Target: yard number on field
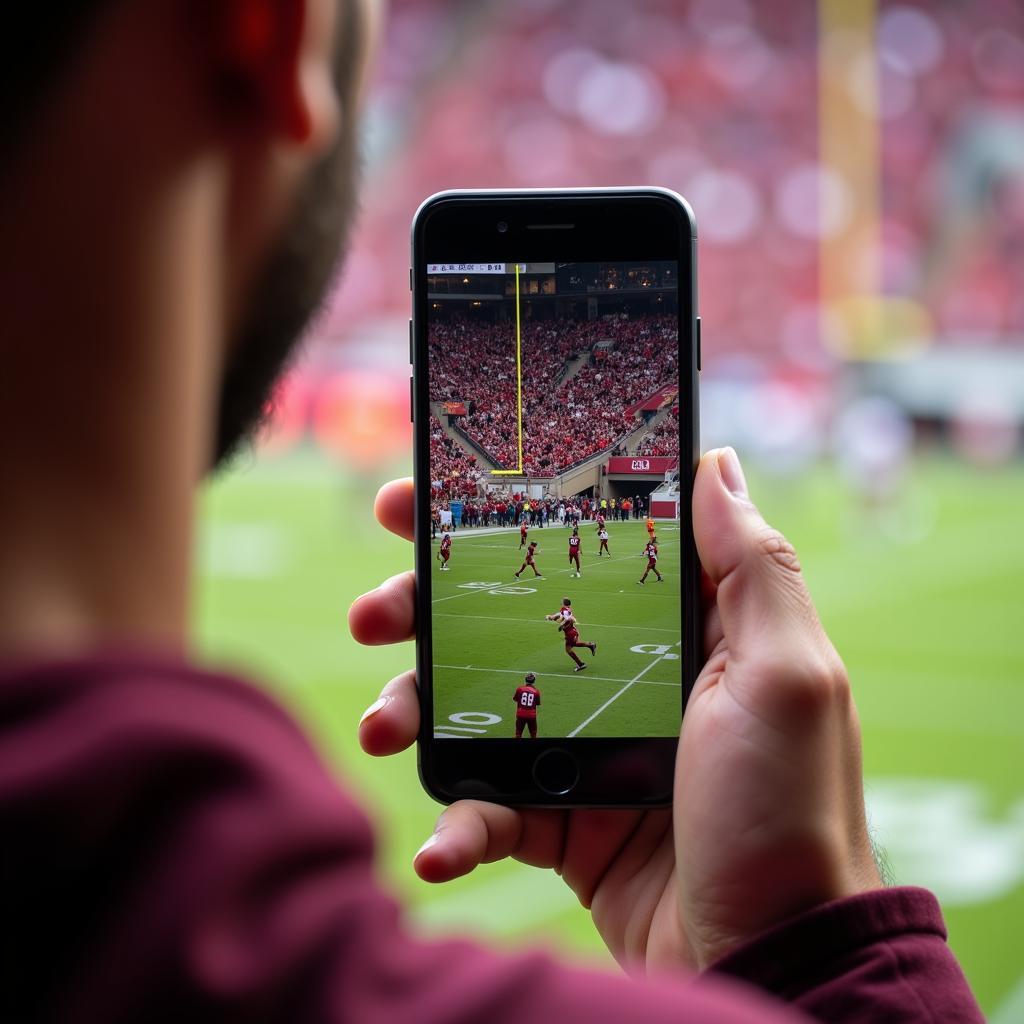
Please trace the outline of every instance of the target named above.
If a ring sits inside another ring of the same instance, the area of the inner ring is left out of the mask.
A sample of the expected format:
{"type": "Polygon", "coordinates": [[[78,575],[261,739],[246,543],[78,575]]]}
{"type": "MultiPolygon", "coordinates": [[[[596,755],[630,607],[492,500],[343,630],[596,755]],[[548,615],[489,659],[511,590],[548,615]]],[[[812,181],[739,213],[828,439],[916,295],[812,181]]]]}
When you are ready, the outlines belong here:
{"type": "Polygon", "coordinates": [[[435,728],[435,737],[444,738],[470,738],[465,733],[476,734],[485,734],[488,727],[499,724],[502,720],[501,716],[485,712],[463,712],[450,715],[448,720],[455,725],[442,724],[435,728]]]}
{"type": "Polygon", "coordinates": [[[492,594],[507,595],[522,595],[536,593],[536,588],[512,585],[504,587],[500,581],[491,583],[485,582],[470,582],[457,585],[461,588],[465,589],[485,591],[492,594]]]}
{"type": "Polygon", "coordinates": [[[645,655],[661,657],[665,660],[677,660],[680,656],[675,653],[670,653],[673,645],[649,644],[639,644],[631,647],[630,649],[633,653],[637,653],[645,655]]]}

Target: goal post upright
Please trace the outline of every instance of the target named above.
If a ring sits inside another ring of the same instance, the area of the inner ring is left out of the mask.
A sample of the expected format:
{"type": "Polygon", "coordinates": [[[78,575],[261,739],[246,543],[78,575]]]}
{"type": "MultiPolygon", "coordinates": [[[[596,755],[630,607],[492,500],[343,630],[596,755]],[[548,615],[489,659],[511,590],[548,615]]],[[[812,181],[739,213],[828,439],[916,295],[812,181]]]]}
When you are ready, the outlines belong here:
{"type": "Polygon", "coordinates": [[[515,265],[516,324],[516,352],[517,374],[517,411],[518,433],[518,472],[523,473],[523,431],[522,408],[522,383],[520,297],[519,266],[518,261],[515,265]]]}
{"type": "Polygon", "coordinates": [[[520,265],[517,261],[514,265],[515,279],[515,326],[516,348],[517,388],[518,458],[518,465],[517,469],[491,470],[491,476],[500,476],[523,475],[523,428],[522,405],[522,371],[521,348],[520,285],[519,279],[520,271],[520,265]]]}

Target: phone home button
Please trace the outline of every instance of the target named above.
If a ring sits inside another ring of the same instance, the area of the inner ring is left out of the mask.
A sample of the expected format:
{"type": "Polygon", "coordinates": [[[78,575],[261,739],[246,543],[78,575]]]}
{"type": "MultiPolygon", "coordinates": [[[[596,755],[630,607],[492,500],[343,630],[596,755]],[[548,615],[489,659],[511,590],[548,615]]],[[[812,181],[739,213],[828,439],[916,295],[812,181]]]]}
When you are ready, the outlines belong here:
{"type": "Polygon", "coordinates": [[[549,795],[560,796],[568,794],[579,782],[579,769],[575,758],[564,750],[555,748],[545,751],[538,756],[533,766],[533,777],[538,786],[549,795]]]}

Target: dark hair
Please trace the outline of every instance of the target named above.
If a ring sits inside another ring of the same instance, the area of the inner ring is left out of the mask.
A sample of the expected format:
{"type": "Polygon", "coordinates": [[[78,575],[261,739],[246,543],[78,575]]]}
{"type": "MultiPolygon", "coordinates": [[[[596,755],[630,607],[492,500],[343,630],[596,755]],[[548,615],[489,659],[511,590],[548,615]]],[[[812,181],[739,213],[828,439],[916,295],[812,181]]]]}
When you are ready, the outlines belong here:
{"type": "Polygon", "coordinates": [[[528,672],[525,677],[525,682],[532,685],[536,680],[536,675],[532,672],[528,672]]]}
{"type": "Polygon", "coordinates": [[[562,602],[564,606],[570,606],[571,604],[571,600],[567,597],[563,598],[563,602],[562,602]]]}

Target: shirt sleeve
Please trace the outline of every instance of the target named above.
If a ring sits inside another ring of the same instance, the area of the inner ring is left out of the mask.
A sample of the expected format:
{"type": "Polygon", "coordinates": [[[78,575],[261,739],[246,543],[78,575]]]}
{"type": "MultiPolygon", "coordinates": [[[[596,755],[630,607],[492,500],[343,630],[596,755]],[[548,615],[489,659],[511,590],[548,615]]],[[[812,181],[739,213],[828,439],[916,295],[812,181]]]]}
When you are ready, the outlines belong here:
{"type": "Polygon", "coordinates": [[[570,969],[541,954],[501,956],[464,942],[425,942],[410,933],[398,906],[376,882],[372,831],[364,815],[330,776],[295,723],[261,692],[228,677],[191,671],[97,664],[72,674],[30,676],[19,686],[0,687],[0,827],[4,831],[5,930],[19,939],[4,961],[4,1019],[205,1024],[327,1024],[369,1021],[379,1024],[561,1024],[568,1020],[654,1024],[807,1024],[799,1006],[830,1021],[930,1019],[874,1014],[874,1007],[926,1006],[941,993],[953,1007],[974,1005],[936,927],[937,910],[926,895],[839,904],[795,921],[735,954],[702,980],[636,982],[615,974],[570,969]]]}
{"type": "Polygon", "coordinates": [[[947,944],[947,936],[939,904],[930,892],[912,886],[871,892],[816,908],[770,931],[717,962],[708,974],[738,977],[776,995],[819,1020],[837,1024],[856,1021],[919,1022],[930,1024],[984,1024],[984,1019],[960,967],[947,944]]]}
{"type": "Polygon", "coordinates": [[[701,987],[679,982],[638,983],[612,973],[572,970],[541,954],[501,956],[465,942],[425,942],[411,934],[397,905],[375,880],[373,835],[365,817],[324,768],[300,730],[271,700],[236,679],[191,671],[98,663],[72,672],[34,673],[0,691],[0,826],[6,838],[0,861],[8,942],[1,968],[3,1020],[51,1020],[69,1024],[181,1024],[349,1024],[489,1024],[639,1021],[645,1024],[798,1024],[805,1017],[727,978],[701,987]]]}

